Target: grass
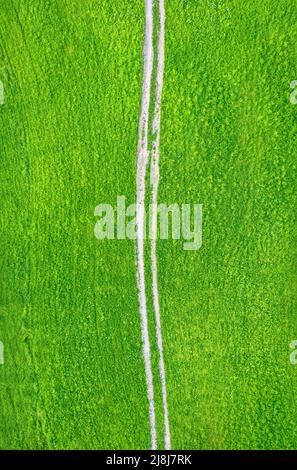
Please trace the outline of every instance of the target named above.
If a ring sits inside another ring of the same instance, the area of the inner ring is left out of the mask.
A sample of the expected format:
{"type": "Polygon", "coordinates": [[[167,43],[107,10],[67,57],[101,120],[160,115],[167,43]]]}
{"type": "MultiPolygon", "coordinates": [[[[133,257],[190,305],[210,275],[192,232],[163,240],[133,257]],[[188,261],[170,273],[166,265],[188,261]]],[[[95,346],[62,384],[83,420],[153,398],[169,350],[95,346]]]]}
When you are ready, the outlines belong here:
{"type": "MultiPolygon", "coordinates": [[[[45,2],[1,0],[0,79],[4,82],[5,102],[0,108],[1,132],[1,278],[0,339],[4,344],[5,364],[0,366],[0,448],[5,449],[100,449],[149,448],[150,438],[135,275],[133,241],[99,241],[94,236],[94,207],[102,202],[115,204],[117,195],[126,195],[128,203],[135,200],[135,163],[142,74],[143,1],[72,0],[45,2]]],[[[242,2],[232,0],[207,2],[167,0],[166,63],[162,117],[160,203],[203,203],[203,247],[197,252],[183,252],[182,241],[159,241],[158,246],[160,295],[172,443],[174,449],[296,449],[296,404],[297,372],[289,361],[289,342],[297,338],[296,217],[296,143],[297,107],[289,103],[290,82],[297,78],[296,2],[291,0],[242,2]]],[[[157,378],[156,344],[152,337],[154,371],[157,378]]],[[[157,417],[161,420],[161,395],[157,388],[157,417]]]]}

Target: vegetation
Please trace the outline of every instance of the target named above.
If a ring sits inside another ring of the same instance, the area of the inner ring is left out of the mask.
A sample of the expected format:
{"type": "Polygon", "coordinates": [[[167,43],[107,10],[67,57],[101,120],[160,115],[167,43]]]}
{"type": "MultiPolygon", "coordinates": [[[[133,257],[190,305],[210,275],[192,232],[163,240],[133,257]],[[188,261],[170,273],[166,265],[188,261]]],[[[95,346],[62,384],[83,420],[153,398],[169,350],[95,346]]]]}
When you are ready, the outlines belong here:
{"type": "MultiPolygon", "coordinates": [[[[0,449],[140,449],[149,447],[150,440],[145,377],[142,355],[133,240],[97,240],[94,235],[94,207],[103,202],[115,205],[118,194],[127,196],[127,204],[135,201],[135,164],[142,77],[142,52],[144,9],[142,0],[39,0],[0,0],[0,79],[4,85],[4,105],[0,105],[1,139],[1,277],[0,340],[4,345],[4,364],[0,366],[0,449]]],[[[173,449],[290,449],[297,446],[296,415],[297,369],[289,363],[289,343],[297,337],[297,286],[296,177],[297,107],[289,103],[290,82],[297,78],[297,12],[295,0],[213,1],[167,0],[166,52],[162,122],[159,203],[203,203],[203,245],[199,251],[183,251],[183,241],[158,241],[160,299],[172,444],[173,449]]],[[[160,389],[156,397],[159,435],[162,409],[160,389]]],[[[154,371],[157,377],[157,351],[151,323],[154,371]]]]}

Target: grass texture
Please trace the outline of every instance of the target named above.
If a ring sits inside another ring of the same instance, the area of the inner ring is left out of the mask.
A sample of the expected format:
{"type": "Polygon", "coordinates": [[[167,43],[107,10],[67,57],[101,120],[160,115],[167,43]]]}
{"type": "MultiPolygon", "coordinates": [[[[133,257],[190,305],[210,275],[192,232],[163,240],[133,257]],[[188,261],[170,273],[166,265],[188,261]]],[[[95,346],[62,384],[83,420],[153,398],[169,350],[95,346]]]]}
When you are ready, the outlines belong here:
{"type": "MultiPolygon", "coordinates": [[[[135,201],[136,148],[141,95],[144,6],[142,0],[26,0],[0,0],[0,77],[5,89],[4,106],[0,106],[1,196],[0,230],[1,250],[0,339],[4,343],[5,362],[0,367],[0,449],[146,449],[150,442],[144,366],[142,356],[133,241],[98,241],[94,236],[94,207],[103,202],[115,205],[117,195],[125,195],[129,204],[135,201]]],[[[290,82],[297,78],[297,4],[295,0],[222,1],[167,0],[166,50],[162,120],[159,203],[203,203],[203,245],[199,251],[183,251],[183,240],[158,242],[159,285],[172,445],[173,449],[294,449],[297,443],[296,412],[297,369],[289,363],[289,343],[297,337],[297,290],[296,173],[297,107],[289,103],[290,82]]],[[[157,386],[156,400],[159,437],[161,441],[161,391],[157,386]]],[[[154,325],[150,319],[154,373],[157,379],[157,348],[153,337],[154,325]]]]}

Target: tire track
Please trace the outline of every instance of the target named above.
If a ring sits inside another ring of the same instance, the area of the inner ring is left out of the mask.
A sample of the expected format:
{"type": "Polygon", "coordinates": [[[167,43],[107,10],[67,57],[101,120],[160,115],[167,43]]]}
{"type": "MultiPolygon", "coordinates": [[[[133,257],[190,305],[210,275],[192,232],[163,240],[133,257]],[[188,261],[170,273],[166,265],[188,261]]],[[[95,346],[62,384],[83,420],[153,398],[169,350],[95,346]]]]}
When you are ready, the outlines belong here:
{"type": "Polygon", "coordinates": [[[171,448],[171,444],[168,407],[167,402],[167,395],[164,358],[163,351],[163,345],[161,325],[158,285],[156,245],[157,233],[157,205],[159,177],[159,155],[161,112],[165,55],[165,9],[164,0],[159,0],[159,24],[158,41],[156,86],[153,121],[153,131],[154,139],[152,143],[152,150],[150,172],[151,194],[151,202],[152,206],[151,217],[151,260],[152,282],[153,303],[155,316],[157,344],[159,355],[159,373],[161,382],[164,420],[164,433],[165,449],[168,450],[171,448]]]}
{"type": "Polygon", "coordinates": [[[138,296],[141,321],[141,327],[144,359],[149,407],[149,413],[151,437],[151,447],[154,451],[157,447],[156,426],[154,394],[154,390],[151,359],[151,350],[149,337],[147,313],[147,305],[145,287],[144,246],[145,206],[145,181],[148,158],[148,134],[149,112],[153,63],[153,0],[145,0],[145,34],[143,50],[143,56],[144,60],[141,111],[139,123],[139,129],[137,155],[136,184],[136,248],[137,276],[138,296]]]}
{"type": "MultiPolygon", "coordinates": [[[[145,229],[145,199],[146,187],[145,183],[149,156],[149,144],[148,140],[149,130],[149,114],[154,55],[153,44],[153,0],[145,0],[145,34],[143,50],[143,56],[144,60],[141,111],[139,123],[139,129],[137,153],[136,188],[136,239],[137,281],[139,306],[141,319],[141,327],[144,359],[149,407],[149,413],[151,436],[151,449],[157,449],[156,423],[153,379],[151,357],[151,349],[149,337],[145,277],[144,247],[145,229]]],[[[161,111],[165,54],[165,9],[164,0],[158,0],[158,10],[159,18],[157,48],[157,64],[154,109],[152,127],[153,140],[151,146],[150,178],[151,192],[151,204],[152,208],[150,216],[152,291],[156,330],[156,335],[159,358],[159,373],[161,384],[164,419],[164,437],[165,449],[170,450],[171,444],[167,396],[160,313],[158,286],[156,245],[157,233],[157,202],[159,178],[159,155],[161,111]]]]}

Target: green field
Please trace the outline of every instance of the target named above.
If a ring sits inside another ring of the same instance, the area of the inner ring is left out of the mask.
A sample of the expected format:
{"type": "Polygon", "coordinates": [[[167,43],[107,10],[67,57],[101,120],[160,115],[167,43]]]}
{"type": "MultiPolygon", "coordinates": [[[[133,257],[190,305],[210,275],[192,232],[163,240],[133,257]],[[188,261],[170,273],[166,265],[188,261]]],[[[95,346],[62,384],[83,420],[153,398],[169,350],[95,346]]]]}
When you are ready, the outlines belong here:
{"type": "MultiPolygon", "coordinates": [[[[0,449],[147,449],[150,445],[147,394],[143,362],[135,267],[135,243],[130,240],[97,240],[94,235],[94,207],[102,202],[115,205],[117,195],[125,195],[129,204],[135,202],[136,154],[142,82],[144,5],[142,0],[0,0],[0,79],[4,85],[4,104],[0,106],[1,196],[1,236],[0,340],[4,345],[4,364],[0,365],[0,449]]],[[[205,0],[166,0],[166,44],[162,118],[159,203],[203,203],[203,245],[199,251],[183,251],[183,240],[158,241],[159,287],[172,449],[295,449],[297,440],[297,366],[290,365],[290,342],[297,338],[297,269],[296,190],[297,106],[290,104],[290,83],[297,78],[297,0],[205,0]]],[[[159,445],[162,449],[162,405],[160,388],[156,382],[156,404],[159,445]]],[[[154,377],[158,377],[156,345],[153,320],[150,316],[154,377]]]]}

